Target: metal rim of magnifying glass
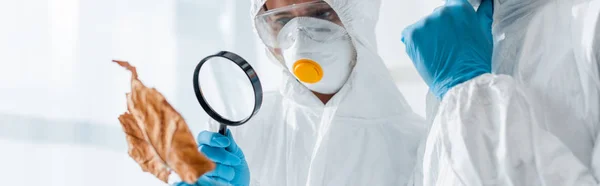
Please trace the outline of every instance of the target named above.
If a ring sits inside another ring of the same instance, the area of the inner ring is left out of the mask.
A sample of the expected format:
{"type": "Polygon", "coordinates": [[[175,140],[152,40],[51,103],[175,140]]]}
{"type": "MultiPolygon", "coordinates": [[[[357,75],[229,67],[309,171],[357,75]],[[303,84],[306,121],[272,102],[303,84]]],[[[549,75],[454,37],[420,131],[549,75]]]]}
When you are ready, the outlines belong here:
{"type": "Polygon", "coordinates": [[[248,62],[238,55],[231,52],[226,51],[222,51],[216,54],[206,57],[200,61],[200,62],[196,67],[194,73],[194,80],[193,82],[196,96],[200,104],[210,117],[214,119],[218,122],[230,126],[239,126],[245,123],[253,117],[259,110],[261,106],[262,102],[262,87],[259,79],[255,71],[248,62]],[[199,84],[199,76],[200,70],[205,63],[209,60],[216,57],[219,57],[227,59],[232,62],[233,62],[244,71],[249,80],[252,85],[254,92],[254,97],[255,101],[253,110],[251,114],[247,117],[239,121],[233,121],[226,119],[214,110],[207,102],[204,98],[202,91],[199,84]]]}

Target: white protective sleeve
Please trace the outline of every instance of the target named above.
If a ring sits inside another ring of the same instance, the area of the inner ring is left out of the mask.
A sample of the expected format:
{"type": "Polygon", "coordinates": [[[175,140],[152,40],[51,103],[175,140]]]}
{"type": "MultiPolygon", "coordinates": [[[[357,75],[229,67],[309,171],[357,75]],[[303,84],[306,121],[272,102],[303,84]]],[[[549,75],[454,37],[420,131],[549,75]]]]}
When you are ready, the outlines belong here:
{"type": "Polygon", "coordinates": [[[525,87],[518,85],[510,76],[486,74],[454,87],[446,94],[440,105],[429,135],[427,140],[423,168],[426,173],[424,177],[424,186],[441,185],[465,186],[496,185],[533,186],[537,185],[552,186],[577,186],[598,185],[590,170],[584,166],[560,140],[543,128],[543,110],[533,94],[528,93],[525,87]]]}

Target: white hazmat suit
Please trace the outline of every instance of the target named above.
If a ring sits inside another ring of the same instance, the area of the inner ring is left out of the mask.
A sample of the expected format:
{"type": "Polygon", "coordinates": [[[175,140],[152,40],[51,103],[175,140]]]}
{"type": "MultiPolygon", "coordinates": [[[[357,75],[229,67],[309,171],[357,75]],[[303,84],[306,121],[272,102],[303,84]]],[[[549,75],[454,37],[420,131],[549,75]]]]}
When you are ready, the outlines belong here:
{"type": "MultiPolygon", "coordinates": [[[[234,138],[244,153],[251,172],[251,185],[286,186],[354,185],[358,186],[371,185],[386,186],[405,185],[410,181],[417,166],[417,151],[426,134],[424,120],[413,112],[395,85],[377,52],[374,32],[379,13],[380,0],[328,0],[327,2],[338,14],[351,37],[357,53],[357,62],[347,82],[341,89],[327,104],[323,104],[319,99],[282,66],[283,78],[278,92],[265,93],[263,105],[259,113],[249,122],[243,126],[231,128],[234,138]]],[[[252,17],[256,16],[266,0],[252,0],[252,17]]]]}
{"type": "Polygon", "coordinates": [[[495,9],[493,30],[494,42],[493,71],[498,75],[486,74],[456,86],[447,93],[439,105],[427,142],[424,160],[425,185],[455,185],[459,186],[500,185],[531,186],[541,185],[550,186],[577,186],[598,185],[600,165],[600,149],[598,132],[600,128],[600,80],[598,64],[600,49],[600,31],[598,21],[600,9],[600,0],[494,0],[495,9]]]}

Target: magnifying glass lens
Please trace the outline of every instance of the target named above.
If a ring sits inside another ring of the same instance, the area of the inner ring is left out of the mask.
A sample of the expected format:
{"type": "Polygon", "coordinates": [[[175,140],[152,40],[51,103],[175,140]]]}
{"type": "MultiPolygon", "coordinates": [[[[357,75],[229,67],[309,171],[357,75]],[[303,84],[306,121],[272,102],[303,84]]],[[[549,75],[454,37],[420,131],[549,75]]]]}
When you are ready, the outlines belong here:
{"type": "Polygon", "coordinates": [[[213,57],[206,61],[200,70],[198,80],[200,85],[199,87],[208,105],[219,115],[224,119],[235,122],[241,121],[249,117],[253,114],[255,103],[255,92],[246,72],[235,63],[226,58],[220,57],[213,57]]]}

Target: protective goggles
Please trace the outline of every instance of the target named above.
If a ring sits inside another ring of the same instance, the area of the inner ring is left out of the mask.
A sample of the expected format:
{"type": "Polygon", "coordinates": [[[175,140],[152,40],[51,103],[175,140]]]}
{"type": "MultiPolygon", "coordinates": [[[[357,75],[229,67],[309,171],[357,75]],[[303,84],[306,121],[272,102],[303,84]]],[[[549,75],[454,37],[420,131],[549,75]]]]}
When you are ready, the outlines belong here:
{"type": "Polygon", "coordinates": [[[330,27],[322,26],[325,24],[314,24],[310,25],[302,24],[296,24],[299,22],[292,22],[296,18],[313,18],[337,24],[343,30],[343,25],[338,15],[328,3],[322,0],[290,5],[285,7],[269,10],[267,10],[265,6],[258,14],[255,19],[257,31],[259,36],[268,47],[273,48],[285,48],[283,40],[286,40],[286,35],[280,35],[283,29],[287,35],[295,31],[302,31],[313,39],[319,41],[325,42],[333,37],[337,37],[336,33],[339,33],[339,29],[333,29],[330,27]],[[294,25],[288,25],[291,21],[294,25]]]}

